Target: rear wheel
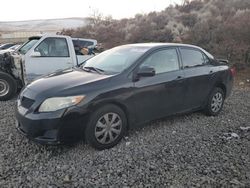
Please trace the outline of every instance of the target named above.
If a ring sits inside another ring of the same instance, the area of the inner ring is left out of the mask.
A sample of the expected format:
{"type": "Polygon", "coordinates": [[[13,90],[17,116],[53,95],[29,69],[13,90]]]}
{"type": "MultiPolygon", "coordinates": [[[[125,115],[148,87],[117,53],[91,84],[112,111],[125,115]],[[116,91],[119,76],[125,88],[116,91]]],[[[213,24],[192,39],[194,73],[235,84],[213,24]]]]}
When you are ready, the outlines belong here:
{"type": "Polygon", "coordinates": [[[122,138],[123,137],[126,130],[127,125],[127,121],[126,116],[122,109],[115,105],[106,105],[97,110],[91,115],[90,120],[86,128],[85,132],[85,136],[87,143],[88,143],[95,148],[101,150],[110,148],[116,145],[122,138]]]}
{"type": "Polygon", "coordinates": [[[17,91],[17,86],[16,82],[13,78],[13,77],[5,73],[1,72],[0,73],[0,101],[3,101],[11,99],[17,91]]]}
{"type": "Polygon", "coordinates": [[[219,114],[223,107],[225,96],[225,95],[224,91],[220,88],[214,88],[214,89],[211,93],[209,97],[207,105],[205,109],[206,114],[212,116],[217,116],[219,114]]]}

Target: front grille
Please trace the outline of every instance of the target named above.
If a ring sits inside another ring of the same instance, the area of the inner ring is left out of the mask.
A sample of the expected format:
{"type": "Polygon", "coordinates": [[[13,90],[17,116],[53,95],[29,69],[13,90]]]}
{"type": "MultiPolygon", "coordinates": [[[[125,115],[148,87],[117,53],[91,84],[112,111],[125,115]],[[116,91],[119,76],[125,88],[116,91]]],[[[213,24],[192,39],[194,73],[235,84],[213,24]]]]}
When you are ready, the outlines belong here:
{"type": "Polygon", "coordinates": [[[21,106],[27,109],[28,109],[32,106],[35,101],[31,99],[26,97],[22,97],[21,100],[21,106]]]}

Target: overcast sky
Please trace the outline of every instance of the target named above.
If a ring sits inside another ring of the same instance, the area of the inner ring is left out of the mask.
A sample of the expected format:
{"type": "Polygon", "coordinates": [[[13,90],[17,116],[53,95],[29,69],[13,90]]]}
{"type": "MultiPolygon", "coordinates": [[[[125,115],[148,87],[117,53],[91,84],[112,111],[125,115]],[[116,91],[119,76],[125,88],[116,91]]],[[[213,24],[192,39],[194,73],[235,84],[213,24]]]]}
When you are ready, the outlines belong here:
{"type": "Polygon", "coordinates": [[[18,21],[23,20],[46,19],[58,18],[79,17],[85,17],[90,16],[93,12],[93,10],[97,10],[101,13],[105,15],[110,15],[114,18],[118,19],[127,17],[131,17],[138,13],[147,13],[153,11],[159,11],[164,9],[171,4],[178,4],[182,2],[182,0],[2,0],[0,4],[0,21],[18,21]]]}

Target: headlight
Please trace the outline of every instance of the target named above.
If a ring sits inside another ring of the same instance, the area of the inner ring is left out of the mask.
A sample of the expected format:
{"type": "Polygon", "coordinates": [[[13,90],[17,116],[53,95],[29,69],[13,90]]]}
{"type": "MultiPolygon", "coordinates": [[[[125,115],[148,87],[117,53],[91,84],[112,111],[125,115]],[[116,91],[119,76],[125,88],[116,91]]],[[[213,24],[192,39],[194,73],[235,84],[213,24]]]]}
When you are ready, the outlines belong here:
{"type": "Polygon", "coordinates": [[[39,112],[49,112],[58,110],[69,107],[75,105],[79,104],[84,98],[86,96],[70,96],[68,97],[59,97],[49,98],[44,101],[39,108],[39,112]]]}

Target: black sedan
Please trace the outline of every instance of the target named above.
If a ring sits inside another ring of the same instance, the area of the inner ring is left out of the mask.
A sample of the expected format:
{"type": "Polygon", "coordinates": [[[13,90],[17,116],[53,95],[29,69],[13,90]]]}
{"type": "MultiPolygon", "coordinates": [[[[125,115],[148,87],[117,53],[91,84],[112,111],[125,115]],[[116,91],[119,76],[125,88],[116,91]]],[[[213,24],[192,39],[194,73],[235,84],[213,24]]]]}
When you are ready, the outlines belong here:
{"type": "Polygon", "coordinates": [[[35,81],[26,87],[20,94],[16,111],[17,129],[29,138],[37,142],[47,144],[59,144],[84,138],[89,144],[98,149],[104,149],[112,147],[120,141],[128,129],[132,129],[153,120],[174,114],[200,110],[204,110],[208,115],[218,115],[222,109],[225,98],[230,94],[233,81],[234,70],[229,68],[226,64],[215,59],[211,54],[196,46],[180,44],[158,43],[151,43],[147,44],[135,44],[120,46],[106,51],[88,60],[78,67],[51,74],[35,81]]]}

